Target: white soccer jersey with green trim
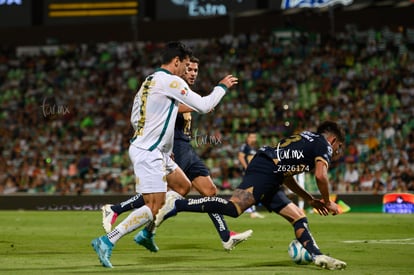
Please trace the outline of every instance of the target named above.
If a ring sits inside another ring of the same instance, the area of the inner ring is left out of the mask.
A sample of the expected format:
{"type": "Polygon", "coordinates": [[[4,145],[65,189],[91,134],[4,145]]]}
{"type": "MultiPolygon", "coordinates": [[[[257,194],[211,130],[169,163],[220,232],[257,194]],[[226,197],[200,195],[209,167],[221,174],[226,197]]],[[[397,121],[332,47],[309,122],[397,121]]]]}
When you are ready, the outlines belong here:
{"type": "Polygon", "coordinates": [[[181,78],[163,69],[157,69],[155,72],[147,77],[141,86],[135,97],[131,114],[131,122],[135,132],[131,142],[134,146],[151,151],[158,147],[162,152],[171,153],[173,144],[174,130],[175,121],[177,116],[179,102],[186,104],[194,110],[201,113],[206,113],[213,109],[220,101],[226,91],[225,85],[217,85],[208,96],[202,97],[191,90],[186,82],[181,78]]]}

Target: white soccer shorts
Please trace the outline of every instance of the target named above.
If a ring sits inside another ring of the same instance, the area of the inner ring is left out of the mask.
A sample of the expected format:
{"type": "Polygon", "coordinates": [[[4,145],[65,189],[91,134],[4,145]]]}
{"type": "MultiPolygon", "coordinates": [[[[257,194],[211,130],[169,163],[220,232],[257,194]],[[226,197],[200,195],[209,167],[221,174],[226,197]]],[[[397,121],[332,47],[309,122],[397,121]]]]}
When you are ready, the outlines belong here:
{"type": "Polygon", "coordinates": [[[164,153],[157,149],[150,151],[133,146],[135,145],[130,145],[129,150],[129,155],[132,162],[136,180],[136,184],[135,188],[137,193],[145,194],[150,193],[167,192],[167,183],[166,176],[177,168],[178,166],[170,157],[168,154],[164,153]]]}

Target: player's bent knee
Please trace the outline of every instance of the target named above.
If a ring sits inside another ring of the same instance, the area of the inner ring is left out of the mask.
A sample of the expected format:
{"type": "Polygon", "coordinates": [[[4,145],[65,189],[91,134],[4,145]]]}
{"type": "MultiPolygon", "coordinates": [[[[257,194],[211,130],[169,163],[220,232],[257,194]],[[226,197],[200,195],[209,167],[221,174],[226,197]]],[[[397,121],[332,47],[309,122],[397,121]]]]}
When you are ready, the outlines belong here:
{"type": "Polygon", "coordinates": [[[217,194],[217,189],[214,187],[206,187],[208,188],[204,188],[200,190],[198,190],[201,195],[208,197],[216,196],[217,194]]]}
{"type": "Polygon", "coordinates": [[[184,173],[180,168],[177,168],[167,176],[167,179],[168,187],[183,196],[185,196],[190,192],[191,188],[191,183],[184,173]]]}
{"type": "Polygon", "coordinates": [[[178,193],[182,196],[184,197],[189,193],[191,189],[191,185],[187,185],[189,186],[181,185],[183,186],[178,186],[174,188],[174,191],[178,193]]]}
{"type": "Polygon", "coordinates": [[[303,210],[302,210],[293,203],[289,203],[289,204],[282,208],[283,209],[278,209],[277,211],[273,210],[274,211],[278,214],[282,216],[290,222],[293,223],[305,217],[306,217],[306,215],[303,210]]]}
{"type": "Polygon", "coordinates": [[[202,196],[209,197],[216,196],[217,194],[217,188],[209,176],[199,176],[192,180],[192,185],[202,196]]]}

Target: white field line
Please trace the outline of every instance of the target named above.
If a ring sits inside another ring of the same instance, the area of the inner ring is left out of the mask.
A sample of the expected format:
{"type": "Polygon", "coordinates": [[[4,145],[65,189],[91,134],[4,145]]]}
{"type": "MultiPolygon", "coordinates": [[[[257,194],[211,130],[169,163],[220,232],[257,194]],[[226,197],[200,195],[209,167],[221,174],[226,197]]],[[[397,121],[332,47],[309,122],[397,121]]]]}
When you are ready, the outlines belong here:
{"type": "Polygon", "coordinates": [[[341,241],[344,243],[363,243],[382,244],[399,244],[414,245],[414,238],[408,238],[406,239],[396,239],[372,240],[349,240],[341,241]]]}

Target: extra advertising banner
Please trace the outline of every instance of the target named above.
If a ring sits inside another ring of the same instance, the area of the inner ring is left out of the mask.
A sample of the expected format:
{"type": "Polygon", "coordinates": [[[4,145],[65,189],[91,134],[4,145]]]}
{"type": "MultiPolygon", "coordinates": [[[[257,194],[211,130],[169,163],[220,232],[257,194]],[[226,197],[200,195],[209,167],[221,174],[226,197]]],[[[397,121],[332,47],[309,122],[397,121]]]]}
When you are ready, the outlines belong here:
{"type": "Polygon", "coordinates": [[[414,194],[408,193],[388,193],[390,194],[385,194],[383,198],[383,211],[384,213],[405,214],[410,214],[414,213],[414,194]]]}
{"type": "Polygon", "coordinates": [[[156,3],[156,20],[187,19],[202,18],[220,16],[228,16],[232,12],[243,12],[253,10],[257,8],[257,0],[158,0],[156,3]]]}

